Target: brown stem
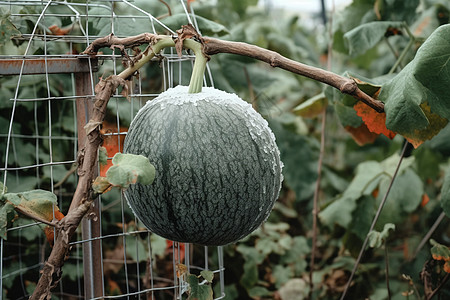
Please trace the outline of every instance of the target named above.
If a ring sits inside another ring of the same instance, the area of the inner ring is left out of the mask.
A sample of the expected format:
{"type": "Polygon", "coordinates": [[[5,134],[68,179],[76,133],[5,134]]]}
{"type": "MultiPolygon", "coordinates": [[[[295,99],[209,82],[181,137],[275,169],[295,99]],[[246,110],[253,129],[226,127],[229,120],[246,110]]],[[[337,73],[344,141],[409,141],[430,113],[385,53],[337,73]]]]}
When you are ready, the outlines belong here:
{"type": "Polygon", "coordinates": [[[436,294],[444,285],[450,278],[450,273],[447,273],[443,279],[436,288],[430,294],[426,296],[427,300],[429,300],[433,298],[436,294]]]}
{"type": "Polygon", "coordinates": [[[83,52],[83,54],[96,55],[99,49],[106,47],[110,47],[116,45],[120,45],[126,48],[131,48],[145,44],[151,43],[159,36],[154,34],[148,33],[143,33],[136,36],[129,37],[125,38],[119,38],[111,34],[107,36],[97,39],[88,46],[83,52]]]}
{"type": "MultiPolygon", "coordinates": [[[[59,222],[56,228],[56,239],[52,251],[41,272],[41,276],[33,293],[30,299],[34,300],[41,299],[49,299],[51,296],[51,291],[58,283],[62,274],[62,268],[70,247],[69,242],[76,229],[79,225],[83,217],[90,208],[93,200],[92,196],[91,187],[94,177],[94,171],[97,165],[97,150],[102,141],[102,138],[98,126],[89,130],[84,148],[80,150],[78,176],[79,174],[79,181],[68,212],[66,216],[59,222]]],[[[124,80],[115,76],[111,76],[105,80],[102,80],[96,87],[96,95],[90,122],[94,123],[103,121],[107,104],[113,92],[120,85],[124,84],[124,80]]]]}
{"type": "Polygon", "coordinates": [[[278,67],[286,70],[321,82],[340,90],[343,94],[348,94],[363,102],[378,112],[384,112],[384,103],[371,97],[358,88],[356,82],[352,79],[336,74],[332,72],[315,67],[307,65],[294,61],[283,56],[276,52],[253,45],[241,42],[225,41],[213,38],[203,37],[205,54],[210,55],[221,53],[228,53],[246,56],[263,61],[274,67],[278,67]]]}
{"type": "Polygon", "coordinates": [[[165,5],[167,7],[168,11],[168,16],[172,16],[172,13],[171,8],[168,3],[162,0],[158,0],[165,5]]]}

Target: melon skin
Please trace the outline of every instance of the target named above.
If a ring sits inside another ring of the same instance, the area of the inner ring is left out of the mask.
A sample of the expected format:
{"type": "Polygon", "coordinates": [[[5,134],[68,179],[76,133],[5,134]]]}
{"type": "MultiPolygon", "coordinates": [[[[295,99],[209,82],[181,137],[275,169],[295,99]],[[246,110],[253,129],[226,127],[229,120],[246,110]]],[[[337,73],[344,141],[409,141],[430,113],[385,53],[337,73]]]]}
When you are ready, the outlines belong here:
{"type": "Polygon", "coordinates": [[[275,138],[266,121],[246,102],[235,95],[211,88],[203,88],[202,93],[188,94],[188,87],[178,86],[162,93],[155,99],[146,103],[133,120],[124,143],[124,152],[145,155],[156,168],[156,177],[151,185],[134,184],[125,191],[126,199],[135,214],[149,230],[165,238],[176,241],[212,246],[217,246],[232,243],[248,235],[260,226],[268,217],[279,194],[282,180],[282,165],[275,138]]]}

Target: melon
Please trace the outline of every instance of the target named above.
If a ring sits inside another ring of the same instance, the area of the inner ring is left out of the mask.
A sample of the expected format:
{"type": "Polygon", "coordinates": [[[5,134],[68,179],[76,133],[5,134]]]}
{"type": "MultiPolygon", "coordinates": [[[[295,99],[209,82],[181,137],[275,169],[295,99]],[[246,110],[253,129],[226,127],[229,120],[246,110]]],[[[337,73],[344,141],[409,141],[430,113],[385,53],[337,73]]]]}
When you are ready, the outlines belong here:
{"type": "Polygon", "coordinates": [[[125,196],[132,210],[142,223],[151,231],[165,238],[176,241],[212,246],[224,245],[238,241],[257,229],[268,217],[279,194],[282,180],[282,164],[274,136],[266,120],[262,117],[246,102],[236,95],[205,86],[200,93],[188,93],[188,87],[178,86],[162,93],[155,99],[147,102],[139,111],[131,124],[124,142],[124,152],[146,156],[155,167],[156,171],[155,181],[151,185],[134,184],[125,191],[125,196]]]}

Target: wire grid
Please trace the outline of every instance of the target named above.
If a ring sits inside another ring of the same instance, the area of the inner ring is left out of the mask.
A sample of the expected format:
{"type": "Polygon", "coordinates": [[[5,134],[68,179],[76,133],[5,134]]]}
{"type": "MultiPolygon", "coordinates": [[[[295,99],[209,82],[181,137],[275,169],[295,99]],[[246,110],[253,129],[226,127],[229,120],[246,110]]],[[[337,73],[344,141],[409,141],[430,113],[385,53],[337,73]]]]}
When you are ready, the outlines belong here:
{"type": "MultiPolygon", "coordinates": [[[[160,1],[139,1],[144,8],[138,7],[138,1],[99,0],[87,2],[28,0],[24,1],[0,1],[1,13],[10,12],[10,18],[23,34],[14,38],[19,54],[4,55],[12,44],[7,44],[0,58],[0,86],[2,93],[0,104],[0,169],[3,183],[10,192],[21,192],[37,188],[51,191],[57,196],[59,209],[66,213],[77,183],[76,170],[77,153],[83,138],[83,126],[88,119],[88,104],[93,96],[94,86],[102,75],[118,74],[123,69],[121,51],[103,49],[96,60],[80,54],[93,40],[112,32],[121,38],[127,24],[139,24],[133,34],[140,34],[138,27],[146,29],[141,32],[175,34],[175,29],[168,28],[153,15],[167,9],[160,1]]],[[[213,270],[216,300],[224,298],[224,268],[222,247],[205,247],[167,241],[147,231],[131,212],[121,193],[112,191],[99,198],[94,209],[84,220],[71,244],[72,250],[63,268],[63,277],[52,295],[66,299],[142,299],[182,299],[188,288],[182,277],[177,277],[177,265],[184,264],[190,273],[198,274],[200,270],[213,270]]],[[[137,111],[146,101],[154,98],[162,91],[179,84],[188,84],[194,58],[186,53],[180,59],[172,49],[166,49],[163,60],[151,62],[133,82],[128,100],[117,91],[110,100],[105,124],[106,140],[120,151],[128,125],[137,111]]],[[[0,239],[0,283],[5,299],[25,299],[32,291],[51,248],[44,232],[45,225],[19,217],[7,231],[7,240],[0,239]]],[[[173,9],[186,13],[186,23],[192,23],[198,28],[193,10],[188,14],[187,5],[181,0],[169,2],[173,9]]],[[[214,85],[211,73],[208,67],[204,85],[214,85]]],[[[134,55],[134,51],[128,51],[129,57],[134,55]]]]}

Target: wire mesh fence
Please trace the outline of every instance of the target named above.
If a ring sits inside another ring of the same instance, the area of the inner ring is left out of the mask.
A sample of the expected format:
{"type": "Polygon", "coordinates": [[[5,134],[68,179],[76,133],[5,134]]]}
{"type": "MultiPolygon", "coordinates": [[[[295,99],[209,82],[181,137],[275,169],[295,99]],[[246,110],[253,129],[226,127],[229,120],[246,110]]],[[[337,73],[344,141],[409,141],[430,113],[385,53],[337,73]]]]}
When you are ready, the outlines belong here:
{"type": "MultiPolygon", "coordinates": [[[[5,192],[21,192],[33,189],[49,190],[57,196],[58,207],[62,213],[67,212],[77,183],[77,154],[84,142],[84,126],[89,118],[89,109],[95,85],[101,77],[119,73],[124,67],[124,57],[137,55],[140,50],[103,49],[95,59],[80,53],[94,40],[111,33],[123,37],[144,32],[175,34],[176,25],[159,22],[158,15],[175,14],[180,22],[197,24],[195,14],[185,1],[172,1],[169,7],[165,1],[128,1],[124,0],[58,1],[29,0],[25,1],[0,1],[1,15],[7,15],[14,25],[6,23],[14,38],[5,42],[0,58],[0,88],[2,94],[0,104],[0,169],[5,192]]],[[[101,299],[106,298],[135,299],[182,299],[188,287],[176,269],[184,265],[190,273],[197,274],[202,270],[213,270],[216,300],[224,297],[224,270],[222,247],[208,247],[172,242],[152,234],[134,217],[120,191],[111,191],[95,201],[94,207],[83,222],[71,244],[72,249],[64,264],[62,279],[54,291],[54,296],[63,299],[101,299]]],[[[104,144],[110,157],[120,151],[130,122],[140,107],[163,91],[178,84],[188,85],[194,57],[186,53],[179,58],[173,50],[167,48],[162,57],[156,58],[133,79],[126,98],[119,89],[110,100],[103,130],[105,137],[104,144]]],[[[6,239],[0,239],[0,282],[4,299],[23,299],[28,297],[35,287],[40,271],[50,251],[53,237],[52,230],[44,224],[19,217],[6,231],[6,239]]],[[[213,85],[212,72],[207,72],[204,85],[213,85]]],[[[99,174],[104,174],[108,166],[98,168],[99,174]]],[[[51,218],[58,218],[58,211],[54,209],[51,218]]]]}

